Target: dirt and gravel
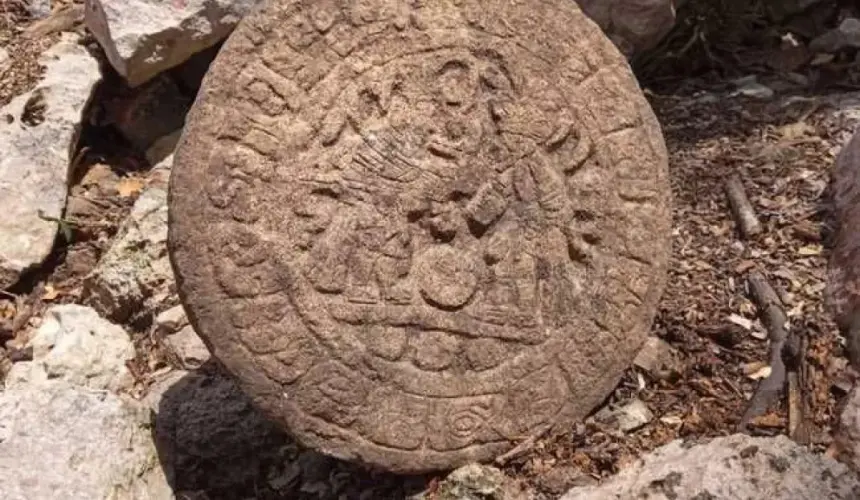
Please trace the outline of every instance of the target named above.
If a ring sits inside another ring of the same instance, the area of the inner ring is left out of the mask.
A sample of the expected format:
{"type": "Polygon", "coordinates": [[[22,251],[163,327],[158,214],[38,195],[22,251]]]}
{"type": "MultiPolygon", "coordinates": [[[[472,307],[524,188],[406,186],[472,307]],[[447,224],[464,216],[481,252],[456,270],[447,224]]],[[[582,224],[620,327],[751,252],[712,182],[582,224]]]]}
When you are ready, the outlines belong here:
{"type": "MultiPolygon", "coordinates": [[[[634,431],[624,432],[613,426],[590,421],[537,441],[525,454],[510,461],[503,470],[551,497],[573,486],[612,474],[642,454],[676,438],[696,439],[734,433],[769,361],[768,333],[749,294],[747,279],[752,270],[763,273],[779,294],[790,321],[790,332],[806,346],[800,362],[803,417],[795,438],[820,451],[828,450],[839,404],[853,382],[835,326],[824,309],[822,296],[827,254],[826,192],[830,169],[848,130],[833,111],[827,97],[852,85],[850,73],[828,72],[832,86],[806,85],[770,69],[760,77],[778,91],[776,97],[766,100],[726,96],[733,84],[725,79],[690,78],[672,82],[662,75],[647,93],[662,125],[669,150],[674,202],[673,254],[669,280],[652,332],[675,350],[676,364],[656,374],[632,367],[608,402],[611,407],[638,397],[654,413],[650,421],[634,431]],[[764,229],[750,240],[741,237],[723,190],[727,178],[737,173],[764,229]]],[[[80,302],[82,280],[94,267],[139,193],[155,174],[137,156],[121,154],[108,130],[90,130],[83,135],[83,151],[70,192],[69,209],[55,251],[45,266],[0,296],[0,339],[7,348],[0,350],[0,375],[11,362],[27,358],[23,337],[48,304],[80,302]]],[[[25,11],[13,2],[0,6],[0,46],[10,53],[10,62],[0,66],[0,105],[29,88],[38,76],[37,55],[50,44],[51,36],[28,41],[21,35],[29,24],[25,11]]],[[[150,337],[150,324],[137,318],[125,326],[134,335],[139,352],[133,368],[142,393],[151,373],[166,366],[166,358],[150,337]]],[[[789,432],[787,398],[783,397],[768,412],[752,421],[748,431],[762,436],[789,432]]],[[[294,498],[317,498],[311,489],[296,485],[294,498]]]]}

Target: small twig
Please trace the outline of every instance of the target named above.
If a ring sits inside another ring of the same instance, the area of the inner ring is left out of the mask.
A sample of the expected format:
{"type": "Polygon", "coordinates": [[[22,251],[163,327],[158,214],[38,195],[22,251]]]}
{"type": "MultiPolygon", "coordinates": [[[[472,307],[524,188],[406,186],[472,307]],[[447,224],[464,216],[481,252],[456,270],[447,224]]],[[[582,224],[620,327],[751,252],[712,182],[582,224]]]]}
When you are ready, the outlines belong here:
{"type": "Polygon", "coordinates": [[[761,317],[768,331],[770,340],[770,356],[769,364],[771,368],[771,374],[760,382],[739,424],[739,429],[744,432],[752,420],[763,414],[784,389],[786,380],[786,369],[782,351],[788,337],[787,324],[788,320],[778,296],[763,274],[754,270],[748,277],[749,288],[753,299],[756,303],[761,317]]]}
{"type": "Polygon", "coordinates": [[[499,456],[495,459],[495,463],[500,466],[503,466],[512,460],[517,458],[529,452],[535,445],[538,439],[541,439],[549,430],[551,426],[546,426],[537,433],[522,441],[513,448],[499,456]]]}
{"type": "Polygon", "coordinates": [[[794,439],[797,433],[798,427],[802,419],[802,414],[798,377],[797,372],[788,372],[788,379],[788,434],[790,438],[794,439]]]}
{"type": "Polygon", "coordinates": [[[733,215],[742,235],[746,238],[756,235],[762,231],[762,227],[750,202],[745,192],[743,184],[739,176],[733,175],[725,182],[725,190],[733,215]]]}

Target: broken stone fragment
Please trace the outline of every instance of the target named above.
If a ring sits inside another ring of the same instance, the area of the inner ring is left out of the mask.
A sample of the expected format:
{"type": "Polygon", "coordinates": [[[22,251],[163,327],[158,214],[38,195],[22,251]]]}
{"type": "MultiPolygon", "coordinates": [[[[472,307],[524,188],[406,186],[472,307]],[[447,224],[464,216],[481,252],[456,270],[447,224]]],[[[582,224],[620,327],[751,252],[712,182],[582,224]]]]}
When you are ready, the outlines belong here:
{"type": "Polygon", "coordinates": [[[48,310],[40,327],[27,344],[33,351],[33,360],[13,364],[6,381],[7,387],[31,386],[50,380],[61,379],[66,382],[87,388],[117,392],[130,386],[133,381],[125,362],[134,358],[135,353],[133,345],[125,329],[102,318],[91,308],[73,304],[53,306],[48,310]]]}
{"type": "Polygon", "coordinates": [[[594,419],[601,423],[614,426],[624,432],[631,432],[637,430],[651,421],[654,417],[653,413],[644,402],[638,399],[634,399],[621,406],[614,409],[605,408],[596,413],[594,419]]]}
{"type": "Polygon", "coordinates": [[[666,371],[671,371],[677,369],[678,365],[676,356],[676,352],[673,347],[663,340],[657,337],[650,336],[645,342],[634,360],[634,365],[653,377],[658,377],[666,371]]]}
{"type": "Polygon", "coordinates": [[[195,369],[201,366],[210,359],[210,352],[203,342],[190,325],[186,325],[177,332],[166,336],[162,340],[176,364],[185,369],[195,369]]]}
{"type": "Polygon", "coordinates": [[[65,205],[69,175],[69,163],[77,142],[80,124],[94,88],[101,78],[98,63],[81,44],[78,35],[64,33],[58,43],[42,55],[40,63],[45,66],[44,76],[32,91],[15,98],[0,110],[0,193],[0,272],[0,289],[8,288],[17,282],[23,273],[41,264],[52,250],[58,227],[57,218],[61,217],[65,205]]]}
{"type": "Polygon", "coordinates": [[[256,0],[177,0],[173,1],[151,0],[87,0],[85,22],[103,48],[111,65],[133,86],[138,86],[160,73],[182,63],[195,54],[213,46],[228,36],[239,21],[256,4],[256,0]]]}
{"type": "Polygon", "coordinates": [[[145,306],[152,306],[149,310],[158,310],[161,303],[170,296],[175,285],[166,247],[167,233],[167,193],[163,187],[149,186],[140,196],[134,205],[129,216],[120,229],[113,245],[103,256],[93,271],[84,281],[84,301],[112,321],[123,322],[141,312],[145,306]]]}
{"type": "Polygon", "coordinates": [[[477,464],[468,464],[453,471],[442,481],[433,493],[413,496],[409,500],[531,500],[537,498],[534,493],[513,479],[507,476],[500,470],[494,467],[477,464]]]}
{"type": "Polygon", "coordinates": [[[790,500],[804,498],[855,499],[860,497],[860,478],[844,465],[830,458],[813,452],[782,435],[768,438],[738,434],[695,445],[676,440],[642,457],[635,463],[599,485],[573,488],[559,500],[584,500],[633,498],[686,499],[707,499],[766,498],[772,500],[790,500]]]}

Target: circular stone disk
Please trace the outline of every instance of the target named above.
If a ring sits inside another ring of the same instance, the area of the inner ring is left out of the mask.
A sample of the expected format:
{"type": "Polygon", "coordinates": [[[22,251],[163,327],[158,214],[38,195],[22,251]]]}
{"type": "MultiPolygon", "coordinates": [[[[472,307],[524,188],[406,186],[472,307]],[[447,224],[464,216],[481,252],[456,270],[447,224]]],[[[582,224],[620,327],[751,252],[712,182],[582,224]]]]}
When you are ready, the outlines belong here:
{"type": "Polygon", "coordinates": [[[304,444],[329,454],[404,473],[443,469],[499,455],[527,436],[581,419],[609,394],[645,339],[665,283],[670,231],[667,155],[659,126],[623,57],[571,1],[452,0],[272,0],[247,17],[227,41],[205,79],[176,154],[170,191],[169,246],[181,297],[197,332],[265,412],[280,422],[304,444]]]}

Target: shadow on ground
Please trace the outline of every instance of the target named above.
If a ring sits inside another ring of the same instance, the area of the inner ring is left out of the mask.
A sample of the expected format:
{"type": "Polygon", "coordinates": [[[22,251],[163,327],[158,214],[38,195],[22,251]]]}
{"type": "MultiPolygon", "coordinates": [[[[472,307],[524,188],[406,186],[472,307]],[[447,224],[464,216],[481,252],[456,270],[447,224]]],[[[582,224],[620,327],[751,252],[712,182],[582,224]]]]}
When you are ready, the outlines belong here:
{"type": "Polygon", "coordinates": [[[195,372],[177,372],[171,380],[164,380],[152,431],[160,462],[178,499],[238,500],[247,498],[266,499],[401,499],[421,491],[426,486],[426,478],[378,473],[304,449],[261,414],[230,378],[223,374],[215,364],[211,362],[195,372]]]}

